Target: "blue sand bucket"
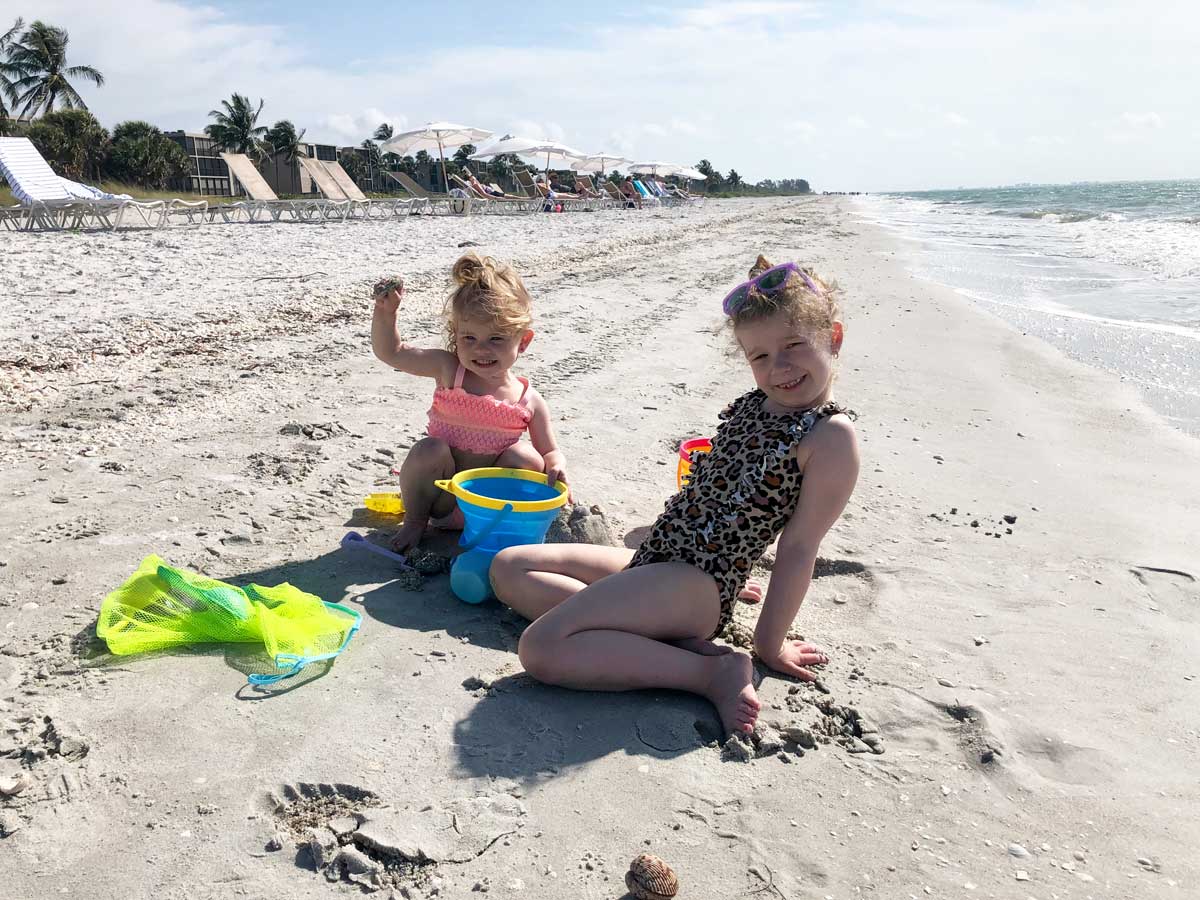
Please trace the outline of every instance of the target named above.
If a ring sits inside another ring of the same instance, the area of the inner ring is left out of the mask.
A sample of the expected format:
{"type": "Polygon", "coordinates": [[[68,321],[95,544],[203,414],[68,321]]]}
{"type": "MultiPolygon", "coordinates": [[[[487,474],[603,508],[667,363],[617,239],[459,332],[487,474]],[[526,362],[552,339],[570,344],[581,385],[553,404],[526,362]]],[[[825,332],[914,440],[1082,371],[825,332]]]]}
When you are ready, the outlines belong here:
{"type": "Polygon", "coordinates": [[[435,481],[436,486],[454,495],[465,520],[460,546],[464,549],[451,566],[451,587],[456,596],[467,603],[480,603],[492,596],[489,574],[490,565],[496,553],[509,546],[542,543],[550,525],[567,499],[567,487],[562,481],[551,487],[545,475],[526,470],[502,468],[479,468],[459,472],[452,479],[435,481]]]}

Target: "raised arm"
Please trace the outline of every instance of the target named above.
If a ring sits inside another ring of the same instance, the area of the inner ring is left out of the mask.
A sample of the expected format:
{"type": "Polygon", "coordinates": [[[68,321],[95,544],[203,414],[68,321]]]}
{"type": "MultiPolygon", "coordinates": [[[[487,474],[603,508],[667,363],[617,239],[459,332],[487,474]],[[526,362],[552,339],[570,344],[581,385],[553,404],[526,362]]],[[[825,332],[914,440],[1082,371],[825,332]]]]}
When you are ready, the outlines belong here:
{"type": "Polygon", "coordinates": [[[441,349],[412,347],[402,340],[397,327],[397,311],[403,295],[403,285],[385,292],[376,294],[372,324],[372,349],[378,358],[394,368],[412,375],[436,378],[442,386],[452,382],[457,361],[453,354],[441,349]]]}
{"type": "Polygon", "coordinates": [[[529,428],[531,440],[535,449],[543,457],[546,473],[552,486],[557,480],[569,484],[565,455],[558,447],[551,420],[548,406],[542,397],[530,387],[530,409],[533,414],[529,428]]]}
{"type": "Polygon", "coordinates": [[[796,510],[781,536],[769,588],[755,631],[754,641],[757,654],[767,665],[779,672],[808,680],[817,677],[804,666],[826,662],[826,658],[818,648],[800,641],[787,640],[787,634],[809,588],[821,540],[841,514],[855,486],[859,468],[859,457],[853,425],[847,417],[837,415],[820,424],[804,443],[812,442],[804,469],[802,487],[796,510]]]}

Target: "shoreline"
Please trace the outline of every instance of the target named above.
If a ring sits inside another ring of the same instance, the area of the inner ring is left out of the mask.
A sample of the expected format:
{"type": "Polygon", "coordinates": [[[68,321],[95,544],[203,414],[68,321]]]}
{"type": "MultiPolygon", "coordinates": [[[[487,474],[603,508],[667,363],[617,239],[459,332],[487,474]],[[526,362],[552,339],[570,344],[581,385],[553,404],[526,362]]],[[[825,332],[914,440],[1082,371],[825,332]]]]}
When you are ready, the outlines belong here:
{"type": "MultiPolygon", "coordinates": [[[[680,221],[508,222],[389,223],[360,231],[247,229],[195,247],[187,234],[20,243],[0,304],[22,348],[43,334],[50,361],[75,361],[75,370],[24,371],[14,384],[31,408],[6,407],[0,490],[15,509],[0,535],[0,721],[50,716],[58,732],[87,745],[85,757],[53,751],[29,768],[37,784],[0,813],[21,820],[4,844],[16,860],[14,898],[86,891],[97,897],[219,897],[235,882],[252,894],[327,899],[341,890],[304,866],[294,826],[307,785],[346,785],[334,807],[411,824],[422,812],[472,805],[494,841],[466,862],[443,862],[409,885],[411,895],[471,896],[477,883],[497,897],[621,896],[624,867],[641,851],[663,856],[679,873],[682,897],[909,895],[1181,897],[1198,882],[1195,761],[1200,746],[1197,587],[1192,538],[1200,529],[1200,443],[1170,428],[1131,388],[1008,326],[955,292],[907,275],[895,239],[855,219],[844,199],[720,203],[680,221]],[[821,547],[825,560],[796,624],[833,656],[821,676],[828,695],[769,676],[760,685],[765,721],[826,728],[829,706],[852,707],[878,725],[886,753],[853,755],[831,741],[801,756],[728,761],[707,741],[715,715],[700,699],[664,692],[581,694],[539,686],[520,675],[514,648],[521,624],[492,604],[472,608],[451,598],[444,575],[407,590],[389,568],[336,550],[346,529],[370,527],[354,510],[423,428],[429,390],[395,376],[369,356],[367,285],[391,270],[417,273],[405,318],[417,340],[434,340],[444,274],[466,240],[527,260],[538,335],[521,367],[551,404],[581,502],[600,505],[617,535],[635,541],[674,487],[674,444],[711,427],[724,404],[753,385],[717,327],[721,292],[758,254],[808,261],[843,285],[848,335],[836,391],[859,415],[863,470],[852,504],[821,547]],[[364,611],[364,629],[326,675],[267,699],[248,697],[220,652],[130,658],[100,669],[79,665],[99,601],[151,552],[219,578],[293,584],[364,611]],[[83,273],[67,308],[4,294],[15,284],[42,284],[70,260],[83,273]],[[136,335],[156,340],[137,354],[89,357],[83,346],[136,335]],[[324,270],[340,273],[280,288],[255,276],[324,270]],[[334,423],[325,440],[279,432],[290,424],[334,423]],[[107,862],[121,852],[136,862],[114,874],[107,862]],[[211,250],[220,248],[221,277],[209,277],[211,250]]],[[[23,746],[45,746],[41,724],[18,723],[23,746]]]]}
{"type": "Polygon", "coordinates": [[[1175,429],[1200,438],[1200,394],[1193,388],[1200,376],[1195,360],[1200,357],[1200,333],[1194,321],[1165,321],[1137,317],[1166,309],[1176,293],[1176,316],[1183,316],[1185,307],[1195,309],[1198,283],[1194,277],[1162,281],[1158,272],[1134,267],[1129,260],[1116,261],[1065,252],[1063,234],[1049,233],[1041,236],[1051,246],[1033,251],[1037,235],[1031,231],[980,232],[982,215],[977,211],[962,222],[948,213],[905,221],[913,212],[885,205],[904,203],[904,196],[853,205],[856,217],[886,232],[902,247],[908,261],[905,271],[923,281],[950,288],[1020,332],[1034,335],[1073,359],[1137,385],[1145,398],[1175,429]],[[1067,284],[1088,285],[1082,295],[1072,293],[1067,284]],[[962,232],[952,239],[949,235],[956,227],[962,232]],[[1038,264],[1024,263],[1032,255],[1038,264]]]}

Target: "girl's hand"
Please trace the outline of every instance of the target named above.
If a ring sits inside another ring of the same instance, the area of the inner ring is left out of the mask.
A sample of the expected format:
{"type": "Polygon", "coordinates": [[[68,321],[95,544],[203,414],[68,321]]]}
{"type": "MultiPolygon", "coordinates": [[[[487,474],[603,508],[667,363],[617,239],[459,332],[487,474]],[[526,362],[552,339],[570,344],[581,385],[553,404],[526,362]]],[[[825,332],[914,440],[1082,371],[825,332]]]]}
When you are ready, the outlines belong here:
{"type": "Polygon", "coordinates": [[[570,482],[565,463],[547,466],[546,472],[549,486],[553,486],[560,481],[568,486],[568,500],[573,503],[573,499],[570,489],[570,482]]]}
{"type": "Polygon", "coordinates": [[[403,296],[404,290],[403,280],[396,278],[390,278],[376,283],[373,294],[376,310],[394,315],[397,311],[403,296]]]}
{"type": "Polygon", "coordinates": [[[805,681],[814,681],[818,676],[804,666],[823,665],[829,661],[824,651],[815,645],[797,640],[786,640],[774,658],[769,658],[760,652],[760,656],[767,665],[777,672],[799,678],[805,681]]]}

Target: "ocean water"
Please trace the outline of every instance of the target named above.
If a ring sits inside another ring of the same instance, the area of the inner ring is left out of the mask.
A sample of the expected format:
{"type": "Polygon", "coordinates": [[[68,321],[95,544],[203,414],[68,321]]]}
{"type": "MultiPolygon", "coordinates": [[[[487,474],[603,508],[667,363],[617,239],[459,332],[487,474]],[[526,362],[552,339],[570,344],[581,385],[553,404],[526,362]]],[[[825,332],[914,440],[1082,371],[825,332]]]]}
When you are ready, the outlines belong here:
{"type": "Polygon", "coordinates": [[[873,195],[854,199],[857,214],[901,237],[910,271],[918,276],[950,286],[1012,324],[1051,343],[1073,358],[1103,368],[1136,385],[1152,406],[1178,428],[1200,436],[1200,181],[1181,181],[1037,185],[873,195]]]}

